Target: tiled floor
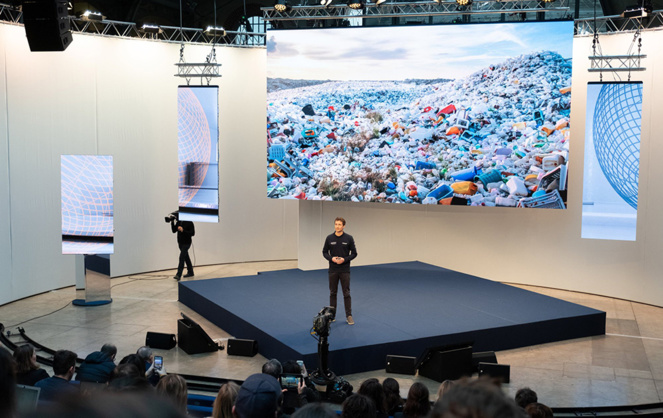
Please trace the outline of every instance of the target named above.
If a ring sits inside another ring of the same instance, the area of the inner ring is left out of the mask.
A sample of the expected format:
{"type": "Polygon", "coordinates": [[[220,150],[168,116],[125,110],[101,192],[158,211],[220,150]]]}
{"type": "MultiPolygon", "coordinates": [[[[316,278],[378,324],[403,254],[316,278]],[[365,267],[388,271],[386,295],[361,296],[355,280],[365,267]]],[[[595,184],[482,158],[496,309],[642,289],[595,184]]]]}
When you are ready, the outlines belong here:
{"type": "MultiPolygon", "coordinates": [[[[520,286],[527,289],[607,312],[606,335],[499,352],[497,356],[499,363],[511,365],[511,383],[504,386],[505,392],[512,396],[518,388],[528,386],[537,391],[540,401],[551,406],[594,406],[638,404],[660,402],[663,394],[663,308],[620,300],[560,290],[520,286]]],[[[65,348],[76,352],[82,358],[108,341],[117,345],[119,358],[131,353],[144,344],[146,331],[176,333],[176,321],[182,311],[199,322],[213,339],[228,339],[229,335],[177,301],[177,282],[172,279],[173,270],[111,279],[113,304],[96,307],[75,307],[69,302],[76,297],[74,287],[61,289],[0,306],[0,321],[13,333],[20,324],[31,338],[53,349],[65,348]]],[[[259,355],[253,358],[228,356],[225,351],[210,354],[188,355],[178,348],[170,350],[158,350],[168,371],[240,379],[259,371],[266,358],[259,355]]],[[[284,261],[245,263],[198,267],[196,279],[252,275],[260,271],[296,268],[297,261],[284,261]]],[[[399,380],[404,397],[413,381],[423,381],[435,395],[438,383],[423,377],[387,374],[382,370],[345,376],[356,387],[367,377],[393,377],[399,380]]]]}

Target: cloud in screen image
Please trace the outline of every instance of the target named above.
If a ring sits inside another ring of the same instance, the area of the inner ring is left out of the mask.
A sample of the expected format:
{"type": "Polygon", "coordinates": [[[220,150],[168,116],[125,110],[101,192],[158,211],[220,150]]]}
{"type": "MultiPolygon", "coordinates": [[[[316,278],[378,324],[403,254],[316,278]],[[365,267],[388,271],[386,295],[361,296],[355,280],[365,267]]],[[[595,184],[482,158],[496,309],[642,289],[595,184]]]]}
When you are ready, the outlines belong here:
{"type": "Polygon", "coordinates": [[[499,24],[326,29],[270,31],[267,35],[267,193],[269,197],[320,200],[556,208],[565,208],[568,155],[573,21],[499,24]]]}
{"type": "Polygon", "coordinates": [[[113,242],[114,231],[113,222],[113,156],[81,155],[61,155],[61,204],[62,226],[62,254],[110,254],[114,253],[113,242]]]}
{"type": "Polygon", "coordinates": [[[185,87],[181,86],[178,90],[178,191],[180,220],[211,222],[218,222],[218,204],[219,198],[218,187],[219,183],[218,172],[218,86],[185,87]]]}
{"type": "Polygon", "coordinates": [[[585,158],[583,182],[582,238],[635,241],[636,237],[641,124],[642,102],[642,83],[589,83],[587,89],[585,152],[585,158]]]}

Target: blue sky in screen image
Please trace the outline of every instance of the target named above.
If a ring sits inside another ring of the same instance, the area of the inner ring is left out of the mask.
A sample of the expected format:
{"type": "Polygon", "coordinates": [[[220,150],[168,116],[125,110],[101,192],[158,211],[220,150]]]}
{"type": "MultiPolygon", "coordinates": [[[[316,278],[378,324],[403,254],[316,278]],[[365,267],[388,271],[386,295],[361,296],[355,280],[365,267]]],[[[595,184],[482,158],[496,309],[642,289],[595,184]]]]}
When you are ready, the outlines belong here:
{"type": "Polygon", "coordinates": [[[572,58],[573,21],[558,22],[543,22],[399,27],[351,28],[269,31],[267,35],[267,50],[268,56],[267,77],[274,78],[321,80],[388,80],[454,78],[464,77],[487,66],[499,64],[508,58],[543,50],[555,51],[565,58],[572,58]]]}

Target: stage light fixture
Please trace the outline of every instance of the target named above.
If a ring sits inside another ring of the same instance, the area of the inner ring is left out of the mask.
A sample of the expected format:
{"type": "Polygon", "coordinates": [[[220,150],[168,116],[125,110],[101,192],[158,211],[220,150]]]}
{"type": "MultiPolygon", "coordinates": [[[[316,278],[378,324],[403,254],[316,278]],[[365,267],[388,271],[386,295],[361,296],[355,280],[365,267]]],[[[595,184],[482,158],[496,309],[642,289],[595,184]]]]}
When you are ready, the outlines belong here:
{"type": "Polygon", "coordinates": [[[278,12],[285,12],[291,9],[291,7],[287,2],[286,0],[277,0],[275,4],[274,5],[274,9],[278,12]]]}
{"type": "Polygon", "coordinates": [[[386,0],[376,0],[375,3],[376,6],[380,6],[382,4],[386,2],[386,0]]]}
{"type": "Polygon", "coordinates": [[[468,6],[472,4],[472,0],[456,0],[456,3],[460,6],[468,6]]]}
{"type": "Polygon", "coordinates": [[[205,30],[204,32],[209,35],[211,36],[215,36],[222,37],[226,35],[226,30],[222,27],[220,27],[208,26],[205,30]]]}
{"type": "Polygon", "coordinates": [[[159,26],[155,25],[147,24],[143,24],[142,28],[141,26],[141,31],[144,33],[154,34],[158,34],[162,32],[159,26]]]}
{"type": "Polygon", "coordinates": [[[322,6],[327,7],[331,4],[333,0],[321,0],[320,3],[322,6]]]}
{"type": "Polygon", "coordinates": [[[80,17],[82,20],[89,21],[101,21],[105,19],[105,18],[100,12],[96,12],[88,10],[87,10],[81,14],[80,17]]]}
{"type": "Polygon", "coordinates": [[[349,0],[347,4],[350,9],[357,10],[363,9],[365,5],[364,0],[349,0]]]}

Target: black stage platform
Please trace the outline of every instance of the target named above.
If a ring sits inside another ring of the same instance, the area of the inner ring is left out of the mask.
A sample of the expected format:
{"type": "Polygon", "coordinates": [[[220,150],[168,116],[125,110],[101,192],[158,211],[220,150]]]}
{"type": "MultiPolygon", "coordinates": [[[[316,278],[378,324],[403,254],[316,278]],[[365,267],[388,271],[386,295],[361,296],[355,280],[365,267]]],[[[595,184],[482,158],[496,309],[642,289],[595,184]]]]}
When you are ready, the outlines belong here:
{"type": "MultiPolygon", "coordinates": [[[[383,369],[387,355],[421,356],[425,348],[474,341],[474,351],[495,351],[575,338],[604,334],[606,314],[600,311],[481,278],[418,262],[407,262],[380,265],[352,267],[351,288],[355,325],[351,326],[344,322],[342,294],[339,287],[339,313],[329,336],[329,368],[340,375],[383,369]]],[[[197,312],[236,338],[258,340],[260,353],[266,357],[287,360],[303,359],[309,371],[317,368],[317,342],[310,334],[313,317],[329,303],[327,270],[303,271],[296,269],[261,273],[257,275],[184,282],[179,283],[179,301],[197,312]]]]}

